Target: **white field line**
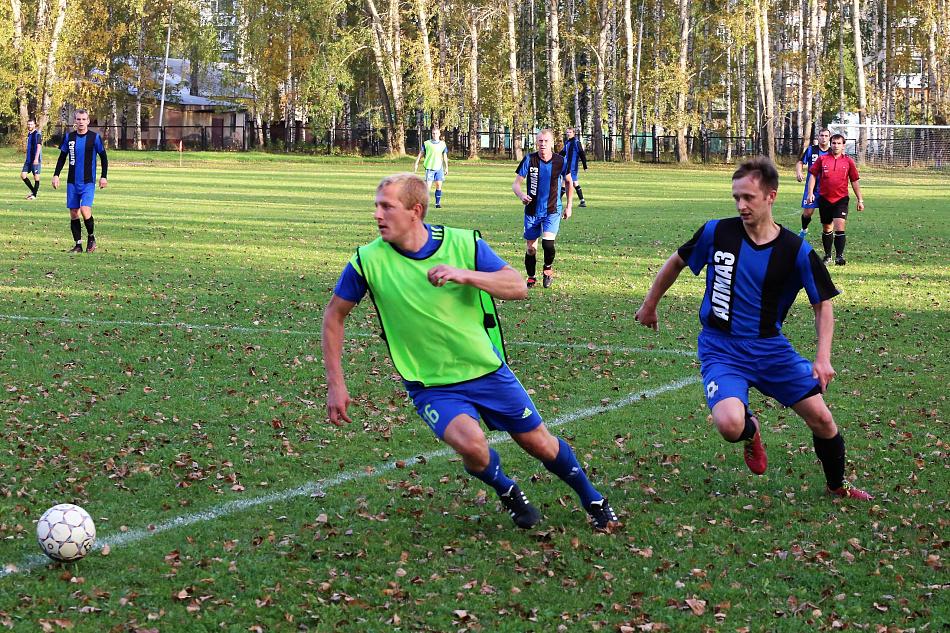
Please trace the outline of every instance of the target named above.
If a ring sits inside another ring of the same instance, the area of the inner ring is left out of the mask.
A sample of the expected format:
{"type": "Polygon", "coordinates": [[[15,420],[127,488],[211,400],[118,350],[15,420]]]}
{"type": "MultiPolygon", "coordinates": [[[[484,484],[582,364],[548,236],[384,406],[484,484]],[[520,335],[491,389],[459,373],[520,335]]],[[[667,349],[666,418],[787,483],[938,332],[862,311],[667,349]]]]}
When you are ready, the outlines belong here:
{"type": "MultiPolygon", "coordinates": [[[[38,316],[4,315],[0,314],[0,320],[35,322],[51,322],[65,324],[86,324],[94,326],[115,326],[192,329],[197,330],[218,330],[248,333],[298,335],[319,339],[322,333],[315,331],[299,330],[259,327],[246,327],[230,325],[213,325],[201,324],[197,325],[180,322],[163,322],[96,320],[38,316]]],[[[638,347],[621,347],[598,345],[594,344],[542,343],[530,341],[506,341],[507,345],[575,349],[588,349],[592,351],[609,351],[613,353],[623,352],[669,354],[696,356],[696,352],[692,350],[666,349],[638,347]]],[[[346,336],[363,338],[378,337],[377,333],[349,332],[346,336]]]]}
{"type": "MultiPolygon", "coordinates": [[[[205,511],[179,517],[149,528],[136,528],[97,540],[97,548],[106,545],[113,547],[132,544],[158,533],[216,519],[265,504],[281,503],[302,496],[312,496],[333,487],[370,476],[375,477],[397,469],[397,461],[404,461],[404,467],[455,454],[453,450],[447,448],[393,461],[369,468],[365,467],[327,479],[311,482],[295,488],[267,493],[256,497],[244,497],[205,511]]],[[[550,428],[555,428],[580,419],[623,408],[696,383],[700,381],[699,375],[693,375],[662,387],[631,394],[609,405],[589,407],[557,418],[546,425],[550,428]]],[[[30,571],[35,568],[50,562],[44,555],[35,555],[26,558],[15,564],[5,563],[0,570],[0,578],[14,573],[30,571]]],[[[490,433],[489,440],[493,445],[511,441],[510,435],[499,433],[490,433]]]]}

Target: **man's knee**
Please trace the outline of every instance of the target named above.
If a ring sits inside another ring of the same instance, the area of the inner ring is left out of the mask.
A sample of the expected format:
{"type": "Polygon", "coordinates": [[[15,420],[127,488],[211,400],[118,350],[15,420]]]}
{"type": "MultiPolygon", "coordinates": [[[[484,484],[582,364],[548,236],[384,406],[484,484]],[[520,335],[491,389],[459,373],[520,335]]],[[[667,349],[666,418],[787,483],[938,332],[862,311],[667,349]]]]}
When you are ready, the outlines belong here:
{"type": "Polygon", "coordinates": [[[475,472],[479,472],[487,468],[490,460],[490,455],[485,434],[477,420],[467,415],[462,414],[453,419],[443,433],[443,440],[462,457],[466,468],[475,472]]]}
{"type": "Polygon", "coordinates": [[[724,439],[730,442],[736,442],[745,430],[746,422],[746,414],[747,410],[745,405],[739,398],[728,398],[717,403],[712,410],[712,414],[713,422],[721,435],[724,439]]]}
{"type": "Polygon", "coordinates": [[[536,255],[537,251],[537,250],[536,246],[533,246],[529,245],[527,246],[526,247],[526,254],[529,255],[536,255]]]}
{"type": "Polygon", "coordinates": [[[814,408],[801,415],[806,424],[813,433],[820,438],[829,439],[837,435],[838,431],[833,415],[827,406],[823,406],[814,408]]]}
{"type": "Polygon", "coordinates": [[[548,462],[553,461],[557,458],[560,448],[560,444],[555,436],[551,435],[547,429],[543,424],[535,429],[526,433],[512,434],[513,438],[516,442],[523,450],[536,459],[543,462],[548,462]]]}

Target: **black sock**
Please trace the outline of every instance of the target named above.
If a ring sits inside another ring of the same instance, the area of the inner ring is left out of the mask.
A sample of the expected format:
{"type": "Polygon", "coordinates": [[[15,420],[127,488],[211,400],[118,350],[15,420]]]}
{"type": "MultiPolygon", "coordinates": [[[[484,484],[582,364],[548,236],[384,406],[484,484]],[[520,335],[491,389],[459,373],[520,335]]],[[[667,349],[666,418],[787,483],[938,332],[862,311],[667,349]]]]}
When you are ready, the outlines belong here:
{"type": "Polygon", "coordinates": [[[532,278],[536,276],[536,267],[537,259],[535,254],[525,254],[525,266],[526,272],[528,277],[532,278]]]}
{"type": "Polygon", "coordinates": [[[73,238],[76,243],[81,243],[82,229],[82,225],[81,221],[77,218],[71,220],[70,226],[73,238]]]}
{"type": "Polygon", "coordinates": [[[84,220],[84,222],[88,235],[89,239],[94,239],[94,220],[92,216],[84,220]]]}
{"type": "Polygon", "coordinates": [[[747,410],[745,413],[745,426],[739,437],[735,440],[730,441],[733,443],[741,442],[750,439],[755,436],[757,429],[755,422],[753,422],[751,413],[747,410]]]}
{"type": "Polygon", "coordinates": [[[801,225],[803,230],[808,228],[812,218],[803,214],[802,213],[801,220],[801,225]]]}
{"type": "Polygon", "coordinates": [[[35,182],[34,180],[33,192],[33,196],[37,195],[39,190],[41,181],[37,180],[35,182]]]}
{"type": "Polygon", "coordinates": [[[823,231],[822,236],[822,243],[824,250],[825,255],[830,257],[832,248],[834,241],[834,232],[829,232],[823,231]]]}
{"type": "Polygon", "coordinates": [[[580,200],[580,201],[584,201],[584,196],[582,190],[580,186],[575,186],[575,189],[577,193],[580,200]]]}
{"type": "Polygon", "coordinates": [[[845,249],[846,235],[844,230],[839,232],[835,232],[834,237],[834,246],[836,254],[836,257],[841,258],[845,249]]]}
{"type": "Polygon", "coordinates": [[[544,270],[551,270],[556,253],[555,246],[555,241],[552,239],[542,239],[542,245],[544,261],[544,270]]]}
{"type": "Polygon", "coordinates": [[[813,435],[814,446],[816,455],[821,462],[825,473],[828,488],[833,491],[843,486],[846,460],[845,455],[846,451],[843,439],[839,433],[832,439],[823,439],[813,435]]]}
{"type": "Polygon", "coordinates": [[[24,180],[23,178],[23,182],[31,192],[31,195],[35,194],[34,193],[33,187],[29,178],[25,178],[24,180]]]}

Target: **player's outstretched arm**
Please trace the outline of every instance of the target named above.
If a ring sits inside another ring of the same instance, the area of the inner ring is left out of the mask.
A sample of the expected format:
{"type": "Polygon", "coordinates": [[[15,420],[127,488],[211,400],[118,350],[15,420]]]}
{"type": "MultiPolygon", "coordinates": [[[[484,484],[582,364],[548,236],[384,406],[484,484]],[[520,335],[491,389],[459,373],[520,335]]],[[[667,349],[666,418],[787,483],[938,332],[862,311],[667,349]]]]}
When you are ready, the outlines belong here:
{"type": "Polygon", "coordinates": [[[818,340],[818,346],[816,358],[813,364],[813,377],[818,380],[823,394],[826,390],[828,385],[833,379],[835,372],[830,362],[834,327],[833,309],[830,301],[826,300],[812,306],[815,314],[815,324],[818,340]]]}
{"type": "Polygon", "coordinates": [[[657,307],[660,300],[676,280],[681,272],[686,266],[686,262],[679,256],[678,252],[674,252],[661,268],[657,275],[640,308],[635,315],[635,320],[645,326],[658,331],[658,320],[657,307]]]}
{"type": "Polygon", "coordinates": [[[351,402],[342,372],[342,351],[344,336],[344,323],[345,319],[356,303],[345,300],[334,294],[325,310],[323,319],[321,341],[327,386],[327,409],[329,421],[338,426],[351,422],[347,412],[348,407],[351,402]]]}
{"type": "Polygon", "coordinates": [[[521,274],[510,266],[506,266],[494,272],[484,272],[454,267],[441,264],[431,268],[428,272],[428,279],[431,284],[438,287],[442,287],[448,282],[469,285],[484,291],[496,298],[506,300],[519,300],[527,298],[527,291],[525,281],[521,274]]]}

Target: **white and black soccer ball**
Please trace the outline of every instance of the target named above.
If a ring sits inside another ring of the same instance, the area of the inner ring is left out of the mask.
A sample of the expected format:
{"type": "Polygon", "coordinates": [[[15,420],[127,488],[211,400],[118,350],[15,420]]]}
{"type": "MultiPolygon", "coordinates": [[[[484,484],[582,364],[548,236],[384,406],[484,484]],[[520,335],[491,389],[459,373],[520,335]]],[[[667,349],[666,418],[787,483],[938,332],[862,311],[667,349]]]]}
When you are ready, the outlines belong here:
{"type": "Polygon", "coordinates": [[[37,540],[43,552],[54,560],[62,562],[72,562],[82,558],[90,552],[95,542],[96,530],[93,520],[83,508],[72,504],[58,504],[45,512],[37,524],[37,540]]]}

